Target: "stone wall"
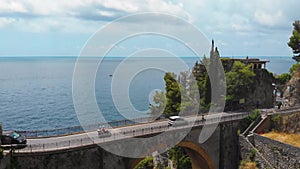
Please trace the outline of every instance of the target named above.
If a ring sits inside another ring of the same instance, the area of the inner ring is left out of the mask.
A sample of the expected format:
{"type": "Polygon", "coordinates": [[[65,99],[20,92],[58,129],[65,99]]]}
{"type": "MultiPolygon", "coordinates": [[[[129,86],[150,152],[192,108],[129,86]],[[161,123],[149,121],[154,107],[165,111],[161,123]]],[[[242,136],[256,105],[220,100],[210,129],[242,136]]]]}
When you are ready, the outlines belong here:
{"type": "Polygon", "coordinates": [[[258,151],[247,139],[247,138],[242,135],[240,135],[239,138],[239,142],[240,148],[239,146],[240,154],[240,160],[243,160],[250,161],[250,153],[251,151],[255,151],[255,157],[254,161],[257,162],[258,168],[262,169],[266,169],[268,168],[272,169],[273,168],[266,160],[258,151]]]}
{"type": "Polygon", "coordinates": [[[93,147],[89,148],[85,147],[84,152],[83,149],[72,150],[66,151],[61,151],[44,153],[26,154],[14,154],[14,162],[12,165],[17,169],[71,169],[75,168],[80,169],[85,169],[87,168],[92,169],[96,169],[103,168],[104,163],[103,162],[103,156],[104,152],[101,148],[97,147],[93,147]]]}
{"type": "Polygon", "coordinates": [[[296,169],[300,168],[300,148],[296,147],[283,143],[255,134],[254,135],[254,140],[255,146],[272,165],[273,166],[279,169],[287,169],[291,168],[292,169],[296,169]]]}
{"type": "Polygon", "coordinates": [[[258,123],[258,125],[252,130],[256,133],[265,133],[270,131],[271,130],[272,124],[271,120],[272,116],[269,116],[260,121],[260,123],[258,123]]]}

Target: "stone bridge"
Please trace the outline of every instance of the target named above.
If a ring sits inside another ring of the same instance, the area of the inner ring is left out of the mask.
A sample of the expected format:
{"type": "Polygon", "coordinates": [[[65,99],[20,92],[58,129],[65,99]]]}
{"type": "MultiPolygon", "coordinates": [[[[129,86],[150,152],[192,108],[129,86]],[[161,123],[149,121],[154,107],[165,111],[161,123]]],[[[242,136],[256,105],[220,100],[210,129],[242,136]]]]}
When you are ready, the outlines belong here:
{"type": "MultiPolygon", "coordinates": [[[[102,148],[104,146],[119,147],[127,142],[131,142],[131,138],[149,138],[163,133],[167,134],[169,139],[175,139],[184,135],[183,139],[176,144],[185,149],[191,159],[193,169],[233,169],[238,168],[239,158],[238,141],[237,130],[239,121],[247,116],[249,113],[235,113],[231,114],[225,113],[221,115],[207,115],[204,120],[200,117],[192,117],[186,118],[189,124],[181,127],[168,127],[168,120],[127,126],[110,129],[112,135],[109,137],[99,138],[96,131],[89,132],[56,137],[51,137],[28,139],[28,145],[25,149],[16,150],[13,155],[12,165],[16,168],[29,169],[71,169],[75,168],[82,169],[132,169],[144,158],[131,158],[118,156],[102,148]],[[200,133],[206,135],[202,133],[205,126],[206,130],[210,128],[213,132],[209,139],[202,143],[198,142],[200,133]],[[191,125],[191,119],[195,120],[191,125]]],[[[168,142],[161,137],[153,145],[146,154],[149,155],[162,149],[167,149],[168,142]]]]}

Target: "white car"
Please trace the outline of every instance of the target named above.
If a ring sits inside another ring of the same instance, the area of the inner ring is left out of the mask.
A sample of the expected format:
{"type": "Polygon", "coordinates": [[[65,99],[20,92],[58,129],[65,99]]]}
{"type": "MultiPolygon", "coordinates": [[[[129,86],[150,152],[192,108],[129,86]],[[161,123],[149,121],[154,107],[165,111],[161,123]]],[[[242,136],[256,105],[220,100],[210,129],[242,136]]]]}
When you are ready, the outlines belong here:
{"type": "Polygon", "coordinates": [[[171,126],[176,127],[186,125],[188,125],[188,122],[183,118],[179,116],[170,116],[169,119],[168,125],[171,126]]]}

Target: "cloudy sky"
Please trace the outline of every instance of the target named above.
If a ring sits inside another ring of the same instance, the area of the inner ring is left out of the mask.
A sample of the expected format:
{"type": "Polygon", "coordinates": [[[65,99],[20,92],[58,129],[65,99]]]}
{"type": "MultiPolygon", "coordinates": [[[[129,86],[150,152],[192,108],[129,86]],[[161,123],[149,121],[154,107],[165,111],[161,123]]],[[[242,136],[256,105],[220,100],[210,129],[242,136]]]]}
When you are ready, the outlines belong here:
{"type": "MultiPolygon", "coordinates": [[[[0,0],[0,56],[77,56],[89,38],[98,30],[105,25],[121,17],[132,15],[144,12],[156,12],[165,13],[177,16],[196,26],[209,40],[214,38],[223,56],[292,56],[291,51],[287,45],[287,42],[291,34],[293,21],[300,18],[299,8],[300,4],[300,0],[253,0],[249,1],[235,0],[120,0],[14,0],[0,0]]],[[[142,44],[149,47],[165,46],[167,42],[154,37],[148,45],[144,37],[135,39],[135,42],[130,42],[118,45],[118,52],[113,53],[116,55],[121,55],[127,50],[135,50],[139,48],[138,44],[142,44]]],[[[181,48],[177,48],[179,55],[187,55],[181,48]]],[[[140,20],[132,21],[142,25],[147,19],[143,21],[140,20]]],[[[168,47],[172,48],[174,44],[170,43],[168,47]]],[[[181,25],[177,25],[179,32],[181,25]]]]}

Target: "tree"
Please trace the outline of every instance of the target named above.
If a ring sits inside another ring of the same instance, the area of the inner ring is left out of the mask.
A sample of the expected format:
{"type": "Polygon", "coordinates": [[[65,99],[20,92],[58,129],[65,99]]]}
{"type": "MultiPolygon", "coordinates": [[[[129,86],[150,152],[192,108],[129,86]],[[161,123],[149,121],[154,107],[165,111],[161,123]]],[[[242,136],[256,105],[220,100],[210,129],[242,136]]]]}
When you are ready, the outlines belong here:
{"type": "Polygon", "coordinates": [[[166,97],[164,93],[162,92],[160,92],[156,91],[154,96],[153,99],[154,103],[155,103],[154,105],[150,104],[150,108],[152,117],[157,118],[161,115],[162,115],[165,109],[166,105],[166,97]]]}
{"type": "Polygon", "coordinates": [[[180,113],[181,97],[180,88],[179,84],[176,79],[177,76],[173,73],[166,73],[164,78],[166,85],[166,105],[164,113],[165,116],[168,117],[174,115],[178,115],[179,111],[180,113]]]}
{"type": "Polygon", "coordinates": [[[235,62],[234,63],[232,69],[228,72],[226,73],[227,91],[227,96],[226,98],[228,103],[232,103],[232,101],[241,99],[243,98],[243,94],[247,94],[249,93],[251,88],[251,84],[253,83],[252,77],[256,76],[255,75],[254,71],[251,68],[252,65],[247,65],[247,66],[241,62],[237,61],[235,62]]]}
{"type": "Polygon", "coordinates": [[[138,163],[139,164],[135,166],[134,169],[153,169],[154,167],[153,158],[154,157],[151,156],[147,157],[138,163]]]}
{"type": "Polygon", "coordinates": [[[295,71],[300,71],[300,64],[297,63],[295,64],[291,67],[289,71],[291,75],[293,75],[295,71]]]}
{"type": "Polygon", "coordinates": [[[181,169],[188,169],[192,168],[191,160],[187,153],[186,152],[182,147],[175,146],[175,147],[169,150],[168,153],[168,158],[173,161],[174,164],[175,162],[176,168],[181,169]]]}
{"type": "Polygon", "coordinates": [[[288,42],[288,46],[292,49],[294,54],[293,59],[297,61],[298,63],[300,60],[300,20],[298,20],[293,23],[294,28],[292,34],[291,38],[290,36],[290,41],[288,42]]]}
{"type": "Polygon", "coordinates": [[[291,74],[288,73],[284,73],[280,75],[274,78],[276,78],[276,84],[283,85],[285,85],[291,78],[291,74]]]}

